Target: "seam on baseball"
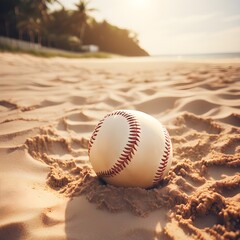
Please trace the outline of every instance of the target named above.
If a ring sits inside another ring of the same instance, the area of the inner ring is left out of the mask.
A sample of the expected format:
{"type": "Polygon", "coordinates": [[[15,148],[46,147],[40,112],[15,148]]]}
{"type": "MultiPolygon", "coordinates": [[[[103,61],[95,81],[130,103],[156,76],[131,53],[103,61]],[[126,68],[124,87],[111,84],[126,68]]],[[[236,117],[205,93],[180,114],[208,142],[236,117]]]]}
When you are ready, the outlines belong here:
{"type": "Polygon", "coordinates": [[[158,168],[153,180],[153,185],[157,184],[162,178],[163,174],[165,170],[166,169],[170,154],[171,146],[170,137],[166,129],[163,126],[163,130],[165,139],[165,146],[163,155],[161,160],[160,165],[158,168]]]}
{"type": "Polygon", "coordinates": [[[136,149],[137,151],[138,142],[140,142],[140,136],[141,130],[140,125],[134,115],[131,114],[124,111],[119,110],[109,114],[104,117],[98,124],[95,128],[91,137],[89,141],[89,145],[88,154],[90,157],[90,152],[93,145],[105,119],[111,116],[118,115],[122,116],[123,117],[127,120],[129,127],[129,134],[127,143],[122,152],[120,156],[116,162],[110,169],[98,172],[96,174],[101,177],[112,177],[116,175],[122,171],[131,161],[132,158],[135,153],[136,149]]]}

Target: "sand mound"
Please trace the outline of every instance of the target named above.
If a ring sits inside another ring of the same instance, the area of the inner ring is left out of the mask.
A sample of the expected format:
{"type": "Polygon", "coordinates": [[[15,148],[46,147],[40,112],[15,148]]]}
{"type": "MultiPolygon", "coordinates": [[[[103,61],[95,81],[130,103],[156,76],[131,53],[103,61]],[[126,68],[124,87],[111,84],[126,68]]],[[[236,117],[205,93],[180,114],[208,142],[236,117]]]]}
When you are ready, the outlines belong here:
{"type": "Polygon", "coordinates": [[[51,59],[36,58],[25,55],[2,54],[1,58],[0,83],[1,90],[0,103],[0,150],[1,156],[0,173],[0,239],[144,239],[238,239],[240,235],[240,143],[240,109],[239,96],[240,88],[239,79],[240,67],[239,63],[167,63],[154,61],[122,60],[67,60],[59,58],[51,59]],[[95,125],[107,113],[115,109],[125,108],[141,110],[154,116],[165,124],[170,134],[173,145],[173,163],[168,175],[157,187],[150,189],[114,187],[97,178],[88,160],[88,142],[95,125]]]}

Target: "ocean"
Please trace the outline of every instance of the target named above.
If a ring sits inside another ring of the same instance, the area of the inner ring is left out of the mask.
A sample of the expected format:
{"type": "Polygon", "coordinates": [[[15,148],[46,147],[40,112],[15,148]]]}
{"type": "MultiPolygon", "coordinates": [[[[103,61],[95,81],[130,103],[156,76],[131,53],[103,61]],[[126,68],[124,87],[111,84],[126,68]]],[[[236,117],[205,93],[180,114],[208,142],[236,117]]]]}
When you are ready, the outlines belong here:
{"type": "Polygon", "coordinates": [[[177,59],[212,59],[240,59],[240,52],[235,52],[233,53],[216,53],[198,54],[185,54],[167,55],[152,55],[151,57],[155,58],[160,58],[177,59]]]}

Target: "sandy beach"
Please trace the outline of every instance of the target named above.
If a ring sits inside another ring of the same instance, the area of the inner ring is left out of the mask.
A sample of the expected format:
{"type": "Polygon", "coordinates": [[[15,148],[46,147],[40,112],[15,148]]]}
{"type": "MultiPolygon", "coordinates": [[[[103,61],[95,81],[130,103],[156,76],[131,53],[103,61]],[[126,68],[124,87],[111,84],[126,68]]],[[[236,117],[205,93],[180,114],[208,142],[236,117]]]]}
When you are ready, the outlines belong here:
{"type": "Polygon", "coordinates": [[[144,58],[120,58],[99,60],[89,59],[39,58],[23,54],[0,53],[0,236],[1,240],[29,239],[42,240],[78,240],[127,239],[131,240],[166,239],[186,240],[199,239],[240,239],[240,78],[240,61],[235,60],[203,61],[165,61],[156,59],[148,60],[144,58]],[[150,189],[115,187],[104,183],[96,177],[88,158],[88,142],[96,124],[108,113],[117,109],[133,109],[145,112],[155,117],[165,125],[170,134],[173,145],[173,163],[169,173],[156,188],[150,189]]]}

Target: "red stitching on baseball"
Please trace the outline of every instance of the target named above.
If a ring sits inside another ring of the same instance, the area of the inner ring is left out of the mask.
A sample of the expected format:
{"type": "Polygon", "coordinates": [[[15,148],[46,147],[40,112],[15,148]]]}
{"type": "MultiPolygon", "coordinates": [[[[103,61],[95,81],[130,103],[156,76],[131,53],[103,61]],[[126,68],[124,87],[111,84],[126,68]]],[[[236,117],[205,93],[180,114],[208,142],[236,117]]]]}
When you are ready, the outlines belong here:
{"type": "Polygon", "coordinates": [[[165,170],[169,159],[170,153],[171,148],[170,137],[166,129],[164,127],[163,130],[165,138],[165,146],[164,153],[161,160],[160,164],[153,180],[153,185],[157,184],[161,179],[165,170]]]}
{"type": "Polygon", "coordinates": [[[130,162],[137,149],[138,143],[140,141],[140,137],[141,129],[139,124],[136,118],[131,114],[124,111],[118,110],[120,111],[115,111],[105,116],[98,124],[95,128],[91,138],[90,137],[88,153],[89,157],[90,155],[90,151],[92,147],[98,133],[105,119],[111,116],[118,115],[124,117],[127,121],[129,125],[129,129],[130,131],[128,139],[128,141],[116,163],[108,170],[98,172],[97,175],[103,177],[111,177],[116,175],[122,171],[130,162]]]}
{"type": "Polygon", "coordinates": [[[90,149],[91,149],[93,144],[100,129],[105,119],[105,118],[103,119],[99,122],[95,128],[91,137],[89,141],[88,148],[88,156],[90,153],[90,149]]]}

